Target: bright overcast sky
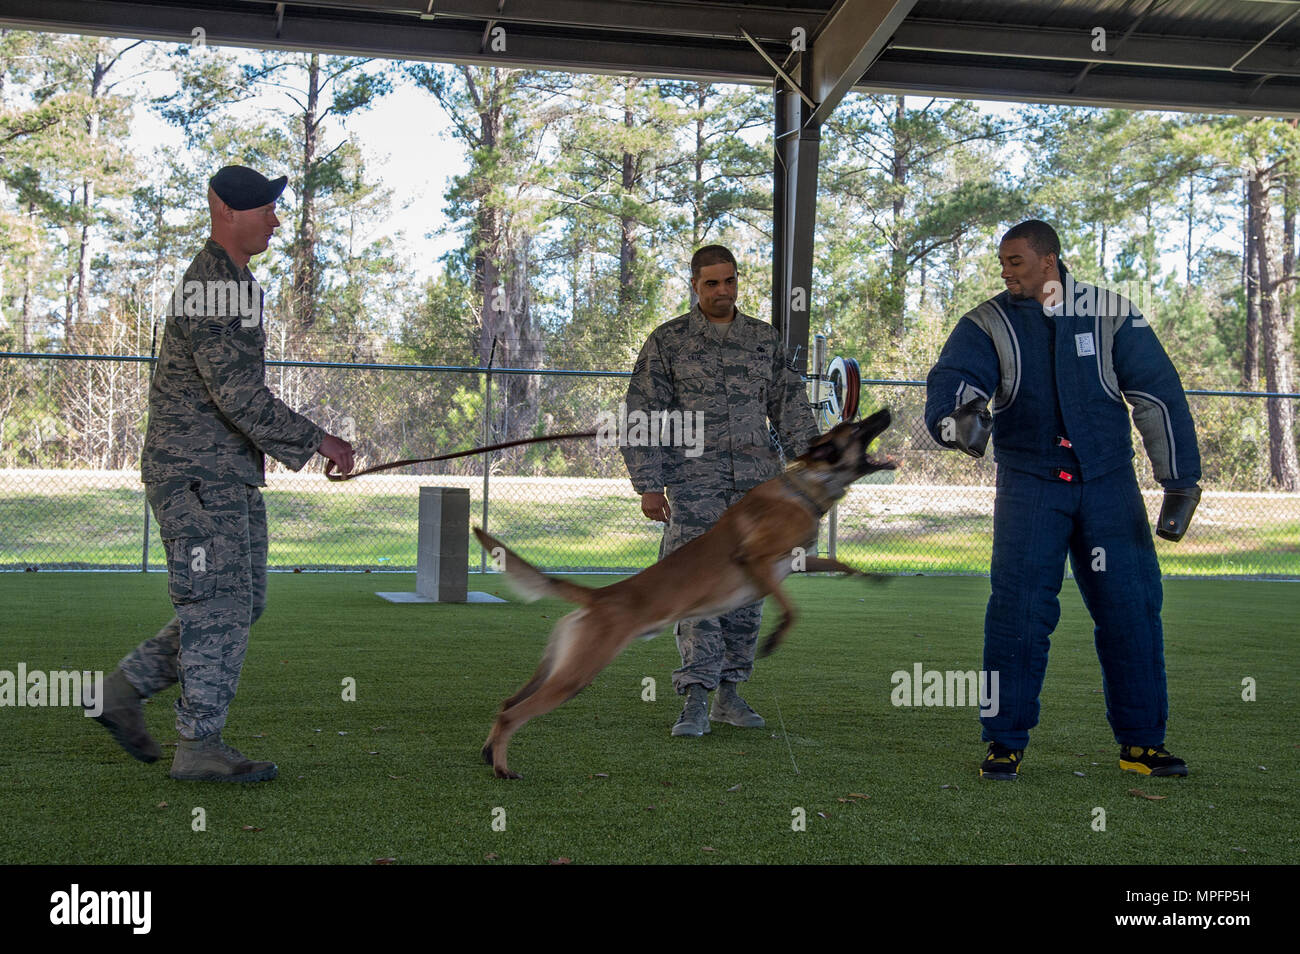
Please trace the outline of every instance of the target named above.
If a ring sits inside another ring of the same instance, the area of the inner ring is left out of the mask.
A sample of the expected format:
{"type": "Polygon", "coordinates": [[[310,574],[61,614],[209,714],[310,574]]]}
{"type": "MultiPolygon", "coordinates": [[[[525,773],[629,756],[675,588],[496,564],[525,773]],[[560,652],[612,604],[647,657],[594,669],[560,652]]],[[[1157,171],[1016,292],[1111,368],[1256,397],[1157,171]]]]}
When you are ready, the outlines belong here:
{"type": "MultiPolygon", "coordinates": [[[[370,238],[391,235],[419,277],[428,277],[439,271],[438,258],[461,242],[457,235],[446,233],[445,197],[450,178],[465,171],[464,150],[447,132],[449,121],[432,96],[401,80],[390,95],[381,98],[373,108],[355,113],[344,121],[333,117],[326,120],[326,139],[320,151],[323,155],[347,134],[354,135],[363,150],[368,178],[393,190],[392,213],[370,238]]],[[[152,110],[138,105],[132,121],[132,144],[145,157],[156,147],[184,148],[183,132],[161,120],[152,110]]],[[[177,87],[172,75],[155,71],[141,75],[136,82],[145,95],[156,96],[172,93],[177,87]]],[[[236,107],[230,115],[255,112],[260,105],[255,101],[236,107]]],[[[258,170],[273,178],[288,170],[258,170]]]]}

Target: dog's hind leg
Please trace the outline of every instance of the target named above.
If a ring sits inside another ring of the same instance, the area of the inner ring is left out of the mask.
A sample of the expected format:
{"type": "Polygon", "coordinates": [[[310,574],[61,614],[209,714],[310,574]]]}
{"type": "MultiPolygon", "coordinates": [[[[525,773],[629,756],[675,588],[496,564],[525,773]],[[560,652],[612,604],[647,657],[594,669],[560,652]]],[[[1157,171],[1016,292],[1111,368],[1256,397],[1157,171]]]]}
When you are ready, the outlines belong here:
{"type": "Polygon", "coordinates": [[[837,560],[823,557],[809,556],[802,559],[801,569],[797,571],[806,573],[821,572],[837,572],[860,577],[877,582],[885,582],[890,578],[881,574],[864,572],[837,560]]]}
{"type": "Polygon", "coordinates": [[[485,759],[491,761],[496,777],[506,779],[516,779],[522,777],[509,769],[507,761],[507,749],[511,737],[530,719],[553,710],[579,692],[585,685],[565,679],[557,678],[545,682],[538,690],[516,705],[502,710],[495,723],[484,751],[485,759]]]}
{"type": "Polygon", "coordinates": [[[505,725],[504,716],[505,712],[533,694],[545,681],[551,670],[551,666],[548,652],[529,682],[511,697],[504,701],[498,711],[498,715],[481,751],[483,761],[491,766],[496,764],[494,753],[499,747],[504,761],[504,749],[510,733],[502,734],[505,725]]]}
{"type": "Polygon", "coordinates": [[[557,631],[548,642],[541,661],[529,681],[510,697],[503,701],[498,711],[498,715],[481,751],[481,755],[485,763],[495,765],[494,750],[499,747],[504,751],[505,742],[502,738],[503,722],[504,713],[529,697],[546,681],[552,671],[558,634],[566,627],[568,616],[557,625],[557,631]]]}
{"type": "Polygon", "coordinates": [[[483,750],[484,760],[490,760],[497,778],[520,778],[507,767],[507,749],[510,737],[529,720],[553,710],[588,686],[629,641],[613,639],[605,632],[608,620],[603,625],[597,613],[579,610],[561,621],[548,647],[544,665],[526,686],[504,703],[483,750]]]}
{"type": "Polygon", "coordinates": [[[802,569],[798,572],[839,572],[852,575],[863,575],[860,571],[835,559],[813,556],[807,556],[802,561],[802,569]]]}

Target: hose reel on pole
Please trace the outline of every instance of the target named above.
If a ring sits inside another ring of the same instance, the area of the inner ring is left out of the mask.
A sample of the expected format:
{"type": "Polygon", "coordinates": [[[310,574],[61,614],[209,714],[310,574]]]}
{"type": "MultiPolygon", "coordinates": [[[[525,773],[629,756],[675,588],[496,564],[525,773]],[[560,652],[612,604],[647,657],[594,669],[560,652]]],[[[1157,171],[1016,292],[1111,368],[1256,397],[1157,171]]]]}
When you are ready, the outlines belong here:
{"type": "MultiPolygon", "coordinates": [[[[856,359],[837,356],[826,364],[826,337],[818,333],[814,339],[812,371],[808,378],[812,386],[811,404],[819,428],[823,434],[840,423],[855,420],[859,409],[861,381],[859,365],[856,359]]],[[[828,555],[832,560],[836,557],[838,526],[838,503],[830,509],[828,516],[828,555]]]]}
{"type": "Polygon", "coordinates": [[[812,405],[820,430],[824,433],[840,423],[855,420],[859,411],[861,380],[859,364],[854,358],[836,356],[827,364],[825,335],[816,335],[814,342],[813,364],[814,372],[809,376],[813,386],[812,405]]]}

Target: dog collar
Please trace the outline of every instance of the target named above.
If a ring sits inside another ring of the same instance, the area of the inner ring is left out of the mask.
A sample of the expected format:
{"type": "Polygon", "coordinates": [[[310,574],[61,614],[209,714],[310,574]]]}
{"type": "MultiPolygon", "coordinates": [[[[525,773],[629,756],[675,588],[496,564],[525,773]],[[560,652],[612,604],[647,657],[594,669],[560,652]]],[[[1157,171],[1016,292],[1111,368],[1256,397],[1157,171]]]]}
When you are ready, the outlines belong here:
{"type": "Polygon", "coordinates": [[[824,505],[808,492],[805,486],[801,486],[801,482],[794,479],[795,467],[785,471],[781,476],[783,483],[799,497],[805,501],[819,518],[827,513],[830,505],[824,505]]]}

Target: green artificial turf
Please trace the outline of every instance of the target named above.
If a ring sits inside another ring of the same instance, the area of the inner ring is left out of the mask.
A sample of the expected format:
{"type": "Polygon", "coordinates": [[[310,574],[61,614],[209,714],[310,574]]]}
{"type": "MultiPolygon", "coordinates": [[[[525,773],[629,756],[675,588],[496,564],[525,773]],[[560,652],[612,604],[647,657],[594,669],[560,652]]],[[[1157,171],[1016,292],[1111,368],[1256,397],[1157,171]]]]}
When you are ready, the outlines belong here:
{"type": "MultiPolygon", "coordinates": [[[[882,584],[817,577],[788,582],[802,615],[782,649],[759,665],[743,695],[769,720],[763,731],[720,726],[702,740],[669,738],[678,707],[669,675],[679,662],[671,635],[632,644],[582,695],[521,729],[509,752],[522,781],[497,781],[477,756],[497,706],[529,677],[563,604],[395,605],[380,600],[373,591],[413,589],[412,575],[304,574],[271,576],[268,611],[256,627],[225,738],[252,757],[277,761],[279,780],[247,786],[173,782],[167,777],[171,748],[152,766],[130,760],[93,721],[68,708],[0,708],[0,863],[352,863],[591,863],[999,863],[1274,864],[1300,861],[1296,785],[1299,586],[1269,582],[1171,581],[1165,587],[1166,646],[1172,714],[1167,744],[1192,766],[1188,779],[1151,779],[1120,772],[1105,717],[1090,621],[1068,582],[1042,699],[1042,718],[1016,783],[980,782],[975,769],[984,752],[973,708],[893,706],[894,671],[978,669],[987,579],[898,578],[882,584]],[[656,701],[643,701],[645,678],[656,679],[656,701]],[[356,702],[342,700],[347,678],[356,680],[356,702]],[[1246,678],[1254,680],[1256,701],[1242,701],[1246,678]],[[203,808],[207,830],[194,831],[195,808],[203,808]],[[807,830],[791,830],[800,808],[807,830]]],[[[156,574],[0,574],[0,670],[111,669],[128,650],[168,619],[165,578],[156,574]]],[[[172,689],[151,700],[145,716],[160,741],[174,741],[172,689]]],[[[500,579],[489,577],[471,586],[504,593],[500,579]]]]}

